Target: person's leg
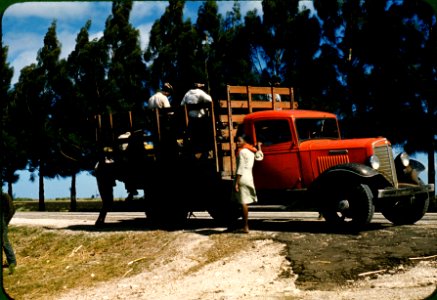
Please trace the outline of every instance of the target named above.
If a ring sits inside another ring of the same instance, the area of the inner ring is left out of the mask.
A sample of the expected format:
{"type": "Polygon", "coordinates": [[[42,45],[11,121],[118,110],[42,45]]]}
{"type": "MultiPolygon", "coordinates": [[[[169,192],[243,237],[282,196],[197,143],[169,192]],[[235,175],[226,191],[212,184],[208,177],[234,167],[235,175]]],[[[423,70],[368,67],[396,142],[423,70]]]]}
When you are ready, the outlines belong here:
{"type": "Polygon", "coordinates": [[[248,205],[244,203],[242,203],[242,209],[243,227],[243,232],[249,233],[248,218],[248,205]]]}
{"type": "Polygon", "coordinates": [[[12,274],[14,271],[16,264],[16,259],[14,251],[12,245],[9,240],[8,235],[8,228],[6,222],[5,223],[3,219],[2,230],[3,250],[5,254],[9,269],[9,273],[12,274]]]}

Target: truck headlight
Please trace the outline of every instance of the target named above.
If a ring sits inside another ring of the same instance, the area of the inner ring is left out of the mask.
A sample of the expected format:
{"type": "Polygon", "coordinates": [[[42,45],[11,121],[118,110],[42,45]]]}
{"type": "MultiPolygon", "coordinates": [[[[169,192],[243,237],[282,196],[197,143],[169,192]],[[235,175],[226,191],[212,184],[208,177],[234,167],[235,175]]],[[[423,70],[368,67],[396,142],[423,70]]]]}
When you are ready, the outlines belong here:
{"type": "Polygon", "coordinates": [[[379,158],[375,155],[372,155],[369,159],[369,161],[370,165],[373,169],[378,170],[380,166],[380,162],[379,158]]]}
{"type": "Polygon", "coordinates": [[[407,153],[403,152],[404,153],[401,153],[399,157],[401,162],[404,167],[405,167],[409,166],[410,162],[410,159],[407,153]]]}

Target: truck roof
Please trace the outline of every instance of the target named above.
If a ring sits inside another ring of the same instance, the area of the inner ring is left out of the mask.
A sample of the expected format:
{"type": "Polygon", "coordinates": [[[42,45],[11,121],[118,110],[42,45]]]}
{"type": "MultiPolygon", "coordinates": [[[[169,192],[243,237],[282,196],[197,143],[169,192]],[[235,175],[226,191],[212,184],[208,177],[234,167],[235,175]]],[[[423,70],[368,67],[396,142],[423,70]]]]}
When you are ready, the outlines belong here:
{"type": "Polygon", "coordinates": [[[281,117],[302,118],[336,118],[336,115],[332,113],[319,111],[309,110],[300,110],[296,109],[294,110],[265,110],[256,112],[246,115],[245,119],[249,119],[263,117],[281,117]]]}

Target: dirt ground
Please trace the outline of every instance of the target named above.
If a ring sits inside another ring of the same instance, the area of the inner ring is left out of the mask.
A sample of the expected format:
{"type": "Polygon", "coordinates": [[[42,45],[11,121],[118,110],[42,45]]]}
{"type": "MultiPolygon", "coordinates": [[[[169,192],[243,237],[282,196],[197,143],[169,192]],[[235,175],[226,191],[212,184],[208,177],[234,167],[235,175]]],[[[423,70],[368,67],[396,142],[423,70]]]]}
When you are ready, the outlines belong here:
{"type": "MultiPolygon", "coordinates": [[[[437,287],[437,223],[425,218],[412,226],[393,226],[382,219],[371,224],[366,230],[359,232],[339,231],[329,227],[315,216],[313,218],[251,220],[251,234],[240,234],[251,246],[249,250],[243,250],[238,254],[214,263],[205,263],[203,256],[213,246],[210,239],[214,234],[235,235],[234,233],[224,233],[224,228],[214,227],[209,221],[199,220],[192,220],[186,228],[167,232],[177,236],[177,255],[170,257],[158,257],[153,270],[131,277],[127,276],[113,281],[100,284],[93,290],[76,290],[60,295],[56,299],[264,299],[403,299],[410,300],[437,299],[437,294],[431,296],[437,287]]],[[[27,223],[24,219],[17,218],[13,221],[17,225],[27,223]]],[[[63,222],[57,222],[56,226],[63,226],[63,222]]],[[[83,228],[87,228],[86,223],[82,222],[83,228]]],[[[40,220],[41,225],[49,225],[40,220]]]]}

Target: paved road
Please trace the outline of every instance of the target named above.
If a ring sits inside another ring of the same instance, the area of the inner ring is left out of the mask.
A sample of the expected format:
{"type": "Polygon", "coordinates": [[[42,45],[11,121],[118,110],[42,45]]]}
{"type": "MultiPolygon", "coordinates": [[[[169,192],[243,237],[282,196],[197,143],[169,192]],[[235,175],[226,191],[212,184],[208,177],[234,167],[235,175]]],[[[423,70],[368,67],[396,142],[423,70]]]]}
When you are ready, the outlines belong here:
{"type": "MultiPolygon", "coordinates": [[[[17,212],[11,222],[12,225],[37,225],[55,227],[88,226],[93,226],[99,213],[93,212],[17,212]]],[[[260,224],[264,224],[267,228],[274,224],[281,226],[280,224],[307,223],[324,225],[325,221],[318,219],[318,213],[312,212],[265,211],[250,211],[250,219],[253,223],[260,224]]],[[[107,214],[106,223],[111,227],[115,227],[117,224],[122,225],[132,225],[136,227],[143,225],[147,221],[144,212],[111,212],[107,214]]],[[[190,227],[197,226],[206,227],[215,227],[216,225],[207,212],[196,212],[190,218],[186,224],[190,227]]],[[[428,213],[415,225],[437,225],[437,213],[428,213]]],[[[392,224],[379,213],[375,213],[374,217],[372,221],[372,225],[389,225],[392,224]]]]}

